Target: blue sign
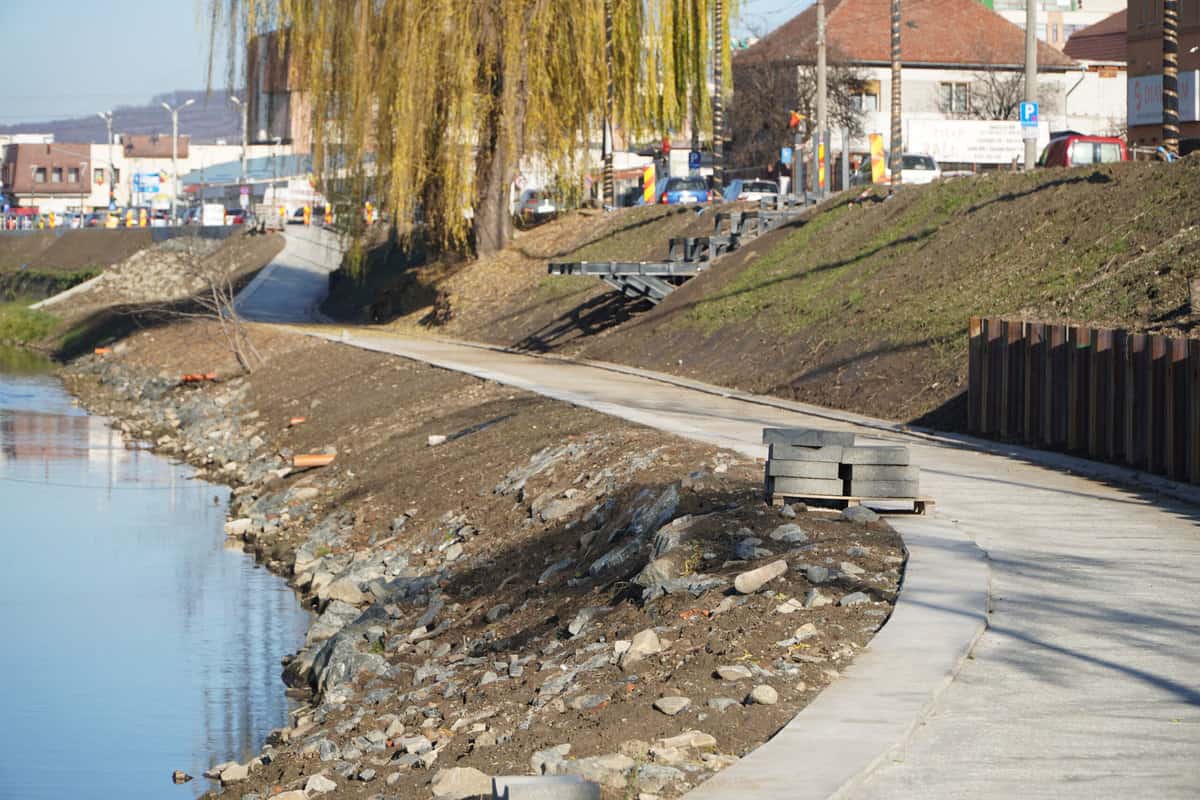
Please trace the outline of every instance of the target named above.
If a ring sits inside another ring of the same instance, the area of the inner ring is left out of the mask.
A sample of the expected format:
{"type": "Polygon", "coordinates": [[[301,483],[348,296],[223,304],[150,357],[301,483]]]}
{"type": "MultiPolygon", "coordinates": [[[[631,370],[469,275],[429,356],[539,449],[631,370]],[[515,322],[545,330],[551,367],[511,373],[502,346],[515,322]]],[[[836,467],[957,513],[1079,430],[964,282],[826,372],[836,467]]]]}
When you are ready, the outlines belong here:
{"type": "Polygon", "coordinates": [[[688,155],[688,169],[691,171],[699,170],[701,165],[701,155],[699,151],[691,150],[688,155]]]}
{"type": "Polygon", "coordinates": [[[1023,127],[1037,127],[1039,120],[1039,104],[1036,102],[1026,102],[1019,103],[1020,122],[1023,127]]]}
{"type": "Polygon", "coordinates": [[[161,178],[159,173],[155,172],[148,172],[144,173],[135,173],[133,177],[134,191],[138,193],[144,193],[153,194],[159,191],[161,183],[161,178]]]}
{"type": "Polygon", "coordinates": [[[793,155],[793,149],[790,147],[782,147],[780,153],[780,162],[784,165],[789,165],[792,163],[793,155]]]}

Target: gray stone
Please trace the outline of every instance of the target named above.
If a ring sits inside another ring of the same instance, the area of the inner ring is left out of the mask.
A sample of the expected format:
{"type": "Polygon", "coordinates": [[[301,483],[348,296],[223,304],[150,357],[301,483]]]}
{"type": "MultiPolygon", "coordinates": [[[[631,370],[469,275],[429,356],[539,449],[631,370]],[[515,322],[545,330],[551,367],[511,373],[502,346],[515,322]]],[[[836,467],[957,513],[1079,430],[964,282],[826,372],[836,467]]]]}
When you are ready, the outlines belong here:
{"type": "Polygon", "coordinates": [[[336,790],[337,783],[321,774],[317,774],[310,777],[304,785],[304,790],[311,796],[322,794],[336,790]]]}
{"type": "Polygon", "coordinates": [[[336,743],[327,739],[322,739],[319,744],[317,750],[320,760],[324,762],[337,760],[341,758],[341,753],[340,749],[336,743]]]}
{"type": "Polygon", "coordinates": [[[804,608],[812,608],[830,605],[833,603],[833,599],[814,588],[807,591],[804,601],[804,608]]]}
{"type": "Polygon", "coordinates": [[[805,576],[810,583],[817,584],[821,584],[830,580],[831,574],[828,568],[816,565],[810,565],[805,568],[805,576]]]}
{"type": "Polygon", "coordinates": [[[510,605],[502,603],[494,606],[486,612],[485,619],[490,623],[496,622],[510,615],[512,610],[510,605]]]}
{"type": "Polygon", "coordinates": [[[443,557],[446,562],[452,562],[458,560],[463,554],[464,550],[461,543],[453,543],[443,551],[443,557]]]}
{"type": "Polygon", "coordinates": [[[570,744],[565,743],[536,752],[531,756],[530,762],[532,771],[537,775],[548,774],[557,774],[557,768],[569,753],[571,748],[570,744]]]}
{"type": "Polygon", "coordinates": [[[708,701],[708,707],[722,713],[730,708],[742,705],[738,700],[731,698],[713,698],[708,701]]]}
{"type": "Polygon", "coordinates": [[[590,575],[597,576],[609,570],[628,569],[638,560],[643,544],[641,540],[635,538],[620,546],[614,548],[603,555],[591,564],[588,571],[590,575]]]}
{"type": "Polygon", "coordinates": [[[235,763],[224,770],[220,773],[220,785],[225,786],[246,780],[249,776],[249,766],[235,763]]]}
{"type": "Polygon", "coordinates": [[[352,605],[357,605],[366,601],[366,597],[359,588],[357,582],[349,578],[342,578],[335,581],[318,592],[318,597],[331,601],[337,600],[352,605]]]}
{"type": "Polygon", "coordinates": [[[445,798],[449,800],[467,800],[481,796],[490,795],[492,787],[492,782],[490,777],[476,769],[467,767],[455,767],[439,770],[435,775],[431,784],[431,790],[435,798],[445,798]]]}
{"type": "Polygon", "coordinates": [[[797,511],[789,504],[784,504],[779,510],[780,515],[786,518],[793,519],[797,517],[797,511]]]}
{"type": "Polygon", "coordinates": [[[761,567],[740,574],[735,578],[734,587],[737,591],[743,594],[749,594],[757,591],[769,582],[787,572],[787,563],[783,560],[777,560],[761,567]]]}
{"type": "Polygon", "coordinates": [[[637,764],[635,782],[640,790],[655,793],[659,792],[668,787],[682,782],[685,778],[684,772],[674,767],[662,764],[652,763],[637,764]]]}
{"type": "Polygon", "coordinates": [[[870,596],[862,592],[854,592],[844,596],[839,600],[838,605],[844,607],[862,604],[871,602],[870,596]]]}
{"type": "Polygon", "coordinates": [[[619,663],[622,669],[628,669],[648,656],[662,652],[664,648],[656,633],[652,628],[638,632],[632,639],[629,648],[621,655],[619,663]]]}
{"type": "Polygon", "coordinates": [[[370,782],[377,776],[376,770],[370,768],[366,768],[358,772],[357,779],[362,782],[370,782]]]}
{"type": "Polygon", "coordinates": [[[763,542],[758,537],[749,536],[741,539],[735,544],[734,551],[734,558],[741,560],[751,560],[772,555],[771,551],[757,546],[763,542]]]}
{"type": "Polygon", "coordinates": [[[545,569],[540,575],[537,581],[539,585],[544,584],[552,577],[558,573],[569,568],[573,565],[574,561],[570,557],[556,562],[545,569]]]}
{"type": "Polygon", "coordinates": [[[418,755],[426,753],[432,750],[432,744],[427,737],[418,735],[419,736],[406,737],[402,738],[396,743],[398,747],[407,753],[418,755]]]}
{"type": "Polygon", "coordinates": [[[564,773],[578,776],[584,779],[612,789],[622,789],[626,787],[628,774],[637,765],[633,759],[618,753],[614,753],[569,761],[560,762],[559,767],[564,773]]]}
{"type": "Polygon", "coordinates": [[[747,667],[739,665],[734,665],[730,666],[721,666],[717,668],[716,673],[722,680],[730,681],[734,681],[750,679],[753,676],[751,670],[747,667]]]}
{"type": "Polygon", "coordinates": [[[846,521],[865,524],[879,520],[879,514],[864,506],[859,505],[848,507],[841,512],[841,518],[846,521]]]}
{"type": "Polygon", "coordinates": [[[778,692],[772,687],[764,683],[754,687],[747,698],[747,704],[774,705],[778,702],[778,692]]]}
{"type": "Polygon", "coordinates": [[[775,444],[814,447],[835,446],[850,447],[854,445],[854,433],[807,428],[763,428],[762,443],[771,445],[775,444]]]}
{"type": "Polygon", "coordinates": [[[769,534],[769,538],[776,541],[780,541],[791,544],[803,543],[808,541],[808,534],[799,526],[793,523],[789,523],[778,526],[769,534]]]}
{"type": "Polygon", "coordinates": [[[652,705],[655,709],[669,716],[675,716],[687,708],[691,702],[689,698],[676,696],[658,698],[652,705]]]}
{"type": "Polygon", "coordinates": [[[839,477],[839,466],[836,462],[787,460],[772,459],[768,462],[767,475],[774,477],[810,478],[819,479],[835,479],[839,477]]]}
{"type": "Polygon", "coordinates": [[[840,461],[844,464],[855,465],[908,465],[910,461],[909,448],[904,446],[855,446],[846,448],[841,455],[840,461]]]}
{"type": "Polygon", "coordinates": [[[778,459],[787,460],[837,463],[841,461],[844,448],[839,445],[830,445],[818,447],[811,447],[782,444],[771,444],[769,451],[770,460],[778,459]]]}
{"type": "Polygon", "coordinates": [[[919,481],[854,480],[848,483],[848,490],[853,496],[871,498],[910,498],[919,496],[919,481]]]}
{"type": "Polygon", "coordinates": [[[679,500],[678,487],[674,484],[670,484],[650,505],[640,507],[635,511],[628,528],[635,537],[639,537],[651,531],[659,528],[674,516],[679,500]]]}
{"type": "Polygon", "coordinates": [[[851,562],[842,561],[839,566],[840,571],[845,574],[856,577],[865,574],[865,570],[861,567],[851,562]]]}
{"type": "Polygon", "coordinates": [[[584,694],[573,698],[567,703],[571,708],[578,711],[583,711],[595,709],[607,703],[611,699],[609,695],[605,694],[584,694]]]}
{"type": "Polygon", "coordinates": [[[586,626],[593,620],[609,613],[613,610],[612,607],[587,607],[580,610],[572,621],[568,626],[568,632],[573,636],[579,635],[586,626]]]}
{"type": "Polygon", "coordinates": [[[779,477],[768,479],[771,493],[790,496],[807,497],[817,495],[829,495],[842,496],[844,485],[841,479],[797,478],[779,477]]]}
{"type": "Polygon", "coordinates": [[[540,775],[536,776],[500,776],[493,778],[492,797],[496,800],[600,800],[600,787],[578,775],[540,775]]]}

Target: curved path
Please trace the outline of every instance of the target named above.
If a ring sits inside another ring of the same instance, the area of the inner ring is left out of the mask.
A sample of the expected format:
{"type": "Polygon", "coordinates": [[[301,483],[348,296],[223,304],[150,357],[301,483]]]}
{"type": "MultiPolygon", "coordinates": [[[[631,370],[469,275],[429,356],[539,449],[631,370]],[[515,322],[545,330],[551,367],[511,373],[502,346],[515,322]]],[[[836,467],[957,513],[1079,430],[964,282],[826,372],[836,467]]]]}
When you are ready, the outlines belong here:
{"type": "MultiPolygon", "coordinates": [[[[309,333],[473,374],[756,456],[765,455],[759,441],[762,426],[791,425],[854,429],[864,437],[909,443],[922,470],[923,490],[938,498],[938,513],[933,521],[895,519],[912,553],[897,611],[852,667],[772,741],[692,793],[697,798],[867,797],[906,798],[1121,797],[1192,798],[1200,796],[1200,595],[1196,576],[1200,558],[1199,506],[1130,487],[1128,471],[1051,454],[962,439],[910,435],[887,423],[627,369],[540,358],[458,343],[403,338],[372,330],[324,328],[309,333]],[[987,574],[962,538],[964,533],[988,554],[990,569],[990,622],[968,659],[963,657],[980,630],[987,574]]],[[[1199,496],[1176,485],[1181,496],[1199,496]]]]}
{"type": "Polygon", "coordinates": [[[284,231],[285,245],[272,262],[262,270],[239,295],[236,303],[238,312],[246,319],[265,322],[285,322],[319,318],[318,306],[328,293],[329,274],[338,267],[342,259],[342,251],[336,234],[316,226],[288,226],[284,231]]]}

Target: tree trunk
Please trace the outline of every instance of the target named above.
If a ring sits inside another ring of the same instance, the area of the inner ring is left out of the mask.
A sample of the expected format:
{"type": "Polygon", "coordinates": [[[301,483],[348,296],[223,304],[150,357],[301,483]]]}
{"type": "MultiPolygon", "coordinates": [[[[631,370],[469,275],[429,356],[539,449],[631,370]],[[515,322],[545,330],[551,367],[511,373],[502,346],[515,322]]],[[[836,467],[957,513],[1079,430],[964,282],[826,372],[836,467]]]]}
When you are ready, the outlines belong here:
{"type": "Polygon", "coordinates": [[[482,141],[477,160],[479,182],[473,222],[476,254],[480,256],[491,255],[503,249],[512,237],[513,223],[509,200],[510,190],[516,171],[515,160],[501,142],[499,127],[503,122],[497,113],[488,125],[487,135],[482,141]]]}

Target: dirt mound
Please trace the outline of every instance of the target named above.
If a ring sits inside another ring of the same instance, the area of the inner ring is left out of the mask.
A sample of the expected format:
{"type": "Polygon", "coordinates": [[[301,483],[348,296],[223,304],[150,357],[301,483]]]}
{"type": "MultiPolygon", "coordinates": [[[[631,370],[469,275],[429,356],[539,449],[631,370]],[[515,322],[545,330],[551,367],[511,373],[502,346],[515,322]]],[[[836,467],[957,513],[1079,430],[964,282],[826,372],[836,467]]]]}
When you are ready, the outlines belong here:
{"type": "Polygon", "coordinates": [[[124,260],[152,243],[151,229],[79,230],[66,230],[0,233],[0,273],[22,270],[47,273],[70,273],[91,270],[96,271],[124,260]]]}

